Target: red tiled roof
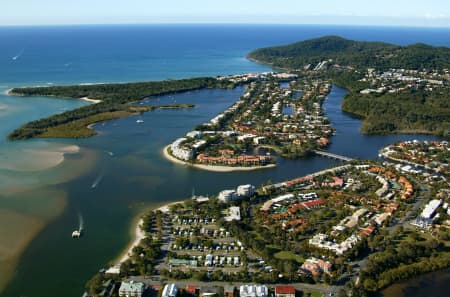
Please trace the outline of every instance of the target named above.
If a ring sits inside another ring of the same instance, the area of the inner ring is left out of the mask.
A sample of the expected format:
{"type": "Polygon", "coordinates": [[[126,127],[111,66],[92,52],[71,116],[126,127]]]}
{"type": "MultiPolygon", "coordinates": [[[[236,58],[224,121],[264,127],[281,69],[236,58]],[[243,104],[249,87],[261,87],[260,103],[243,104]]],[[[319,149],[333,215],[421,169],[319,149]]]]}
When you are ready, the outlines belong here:
{"type": "Polygon", "coordinates": [[[275,289],[275,293],[278,294],[295,294],[296,290],[295,287],[291,286],[276,286],[275,289]]]}
{"type": "Polygon", "coordinates": [[[197,287],[193,285],[187,285],[186,287],[186,291],[190,292],[191,293],[196,293],[197,287]]]}

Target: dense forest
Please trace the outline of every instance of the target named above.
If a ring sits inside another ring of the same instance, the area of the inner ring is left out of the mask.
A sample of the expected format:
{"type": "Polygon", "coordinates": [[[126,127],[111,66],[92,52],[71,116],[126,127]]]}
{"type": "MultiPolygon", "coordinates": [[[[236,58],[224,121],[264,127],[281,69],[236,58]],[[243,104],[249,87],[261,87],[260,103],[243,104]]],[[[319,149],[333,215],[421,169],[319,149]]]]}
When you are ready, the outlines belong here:
{"type": "Polygon", "coordinates": [[[424,86],[408,89],[401,92],[393,93],[384,93],[360,94],[359,91],[365,88],[369,87],[368,83],[359,81],[362,76],[360,73],[350,72],[329,72],[329,75],[335,84],[347,89],[351,92],[345,96],[342,105],[342,110],[352,114],[363,119],[361,128],[361,132],[368,134],[413,133],[423,133],[450,138],[450,94],[450,90],[446,87],[435,87],[432,92],[424,86]]]}
{"type": "Polygon", "coordinates": [[[43,87],[17,88],[11,90],[11,94],[15,95],[34,96],[51,96],[73,98],[80,98],[87,97],[91,99],[103,100],[99,103],[93,104],[25,124],[8,135],[10,139],[24,139],[36,137],[82,137],[91,136],[95,133],[91,130],[85,129],[87,125],[100,121],[126,116],[136,111],[130,107],[130,103],[141,100],[147,97],[160,95],[169,93],[180,92],[204,88],[212,88],[216,87],[220,88],[235,87],[226,80],[219,81],[214,78],[194,78],[188,79],[158,81],[134,83],[63,86],[43,87]],[[78,131],[81,124],[84,129],[78,131]]]}
{"type": "Polygon", "coordinates": [[[419,43],[407,46],[399,46],[391,44],[379,42],[365,42],[349,40],[336,36],[328,36],[299,42],[284,46],[269,47],[255,50],[248,54],[248,58],[264,63],[270,64],[275,67],[291,69],[303,69],[307,64],[315,65],[322,61],[331,60],[333,64],[337,64],[345,66],[351,66],[355,68],[363,68],[372,67],[380,70],[393,68],[416,69],[441,69],[450,67],[450,49],[446,47],[435,47],[419,43]]]}
{"type": "Polygon", "coordinates": [[[351,113],[364,119],[361,128],[361,132],[369,134],[404,133],[430,133],[437,136],[450,137],[450,95],[449,89],[443,89],[441,93],[436,92],[432,92],[422,89],[417,90],[412,89],[400,93],[390,94],[376,94],[362,95],[358,93],[351,93],[344,97],[342,108],[343,111],[351,113]]]}

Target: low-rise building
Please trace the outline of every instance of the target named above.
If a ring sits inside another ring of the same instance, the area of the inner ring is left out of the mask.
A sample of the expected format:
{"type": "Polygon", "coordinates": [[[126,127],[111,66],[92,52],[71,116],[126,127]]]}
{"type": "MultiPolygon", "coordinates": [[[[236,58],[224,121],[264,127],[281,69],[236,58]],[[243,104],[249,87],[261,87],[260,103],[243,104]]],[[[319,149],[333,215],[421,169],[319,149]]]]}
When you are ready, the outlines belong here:
{"type": "Polygon", "coordinates": [[[176,297],[178,292],[178,286],[174,283],[170,283],[172,284],[167,284],[164,288],[162,293],[162,297],[176,297]]]}
{"type": "MultiPolygon", "coordinates": [[[[132,281],[133,280],[129,281],[123,281],[119,289],[119,296],[128,297],[140,297],[144,294],[145,287],[144,283],[132,281]]],[[[175,297],[175,295],[173,296],[162,296],[165,297],[175,297]]]]}
{"type": "Polygon", "coordinates": [[[284,286],[276,286],[275,289],[275,296],[278,297],[295,297],[296,290],[294,286],[282,285],[284,286]]]}
{"type": "Polygon", "coordinates": [[[239,290],[240,296],[241,297],[267,297],[268,295],[268,290],[267,286],[263,285],[242,285],[239,290]]]}

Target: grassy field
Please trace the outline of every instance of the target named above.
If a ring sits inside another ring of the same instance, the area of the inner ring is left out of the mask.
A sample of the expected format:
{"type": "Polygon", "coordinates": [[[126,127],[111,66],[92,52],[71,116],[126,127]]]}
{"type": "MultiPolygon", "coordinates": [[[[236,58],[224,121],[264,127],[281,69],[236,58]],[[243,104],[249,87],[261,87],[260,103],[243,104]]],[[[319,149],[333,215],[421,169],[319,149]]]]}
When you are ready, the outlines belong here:
{"type": "Polygon", "coordinates": [[[302,263],[306,260],[300,256],[295,254],[290,251],[281,251],[274,254],[275,258],[282,260],[294,260],[298,262],[298,263],[302,263]]]}

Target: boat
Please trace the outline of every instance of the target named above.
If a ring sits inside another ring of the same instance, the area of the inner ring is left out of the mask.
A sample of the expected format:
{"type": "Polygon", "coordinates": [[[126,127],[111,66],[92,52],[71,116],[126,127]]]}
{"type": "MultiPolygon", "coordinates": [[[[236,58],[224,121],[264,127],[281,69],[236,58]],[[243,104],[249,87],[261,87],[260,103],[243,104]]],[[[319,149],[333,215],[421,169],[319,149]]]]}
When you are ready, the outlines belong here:
{"type": "Polygon", "coordinates": [[[81,237],[82,235],[83,230],[84,226],[84,222],[83,218],[81,214],[79,214],[79,227],[78,229],[73,231],[71,236],[73,237],[71,238],[77,239],[81,237]]]}
{"type": "Polygon", "coordinates": [[[72,238],[80,238],[81,236],[81,231],[77,230],[74,230],[72,233],[72,238]]]}
{"type": "Polygon", "coordinates": [[[137,122],[135,123],[141,123],[145,122],[141,119],[139,119],[135,121],[137,122]]]}

